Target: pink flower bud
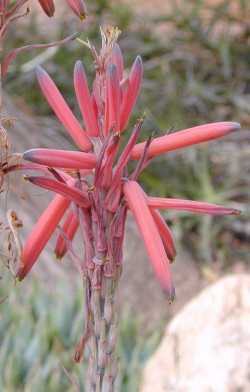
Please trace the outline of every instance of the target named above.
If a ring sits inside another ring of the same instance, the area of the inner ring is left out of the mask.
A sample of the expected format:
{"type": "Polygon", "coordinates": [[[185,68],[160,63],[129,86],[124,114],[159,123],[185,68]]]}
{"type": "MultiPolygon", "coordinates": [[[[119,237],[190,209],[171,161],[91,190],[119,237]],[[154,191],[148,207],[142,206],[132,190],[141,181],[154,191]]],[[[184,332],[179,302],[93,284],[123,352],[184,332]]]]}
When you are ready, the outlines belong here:
{"type": "Polygon", "coordinates": [[[176,251],[174,242],[172,234],[167,224],[158,211],[153,208],[150,208],[151,213],[153,217],[158,229],[165,249],[167,255],[170,261],[173,262],[176,256],[176,251]]]}
{"type": "Polygon", "coordinates": [[[82,207],[87,208],[90,206],[90,201],[89,201],[87,193],[82,191],[70,184],[66,184],[50,178],[38,176],[33,176],[31,177],[26,177],[26,179],[32,183],[45,189],[47,189],[59,194],[71,201],[82,207]]]}
{"type": "Polygon", "coordinates": [[[23,154],[23,158],[26,160],[50,167],[80,170],[81,169],[93,169],[96,165],[96,156],[91,153],[87,153],[76,151],[71,151],[51,149],[39,148],[37,149],[32,149],[27,151],[23,154]]]}
{"type": "Polygon", "coordinates": [[[74,72],[74,85],[77,98],[78,102],[84,121],[87,133],[92,136],[99,136],[99,130],[97,118],[95,112],[94,112],[90,94],[87,80],[84,68],[81,62],[77,61],[75,65],[74,72]]]}
{"type": "Polygon", "coordinates": [[[112,130],[115,132],[120,132],[120,116],[121,94],[120,85],[117,68],[113,63],[108,67],[107,74],[107,97],[108,101],[106,102],[108,113],[108,131],[112,130]]]}
{"type": "Polygon", "coordinates": [[[142,82],[143,70],[143,66],[142,61],[140,56],[138,56],[134,62],[131,71],[129,75],[128,83],[128,87],[125,94],[124,95],[121,110],[120,123],[121,127],[121,131],[125,129],[129,120],[130,115],[136,102],[141,86],[142,82]]]}
{"type": "Polygon", "coordinates": [[[79,221],[77,217],[73,211],[69,210],[67,214],[66,218],[62,227],[62,230],[64,234],[60,233],[57,239],[55,250],[56,257],[59,259],[63,258],[67,251],[67,244],[66,240],[68,239],[69,241],[73,240],[79,226],[79,221]]]}
{"type": "Polygon", "coordinates": [[[120,48],[118,44],[116,43],[115,43],[112,51],[111,60],[111,64],[113,64],[116,66],[119,80],[120,82],[123,78],[124,66],[122,53],[120,48]]]}
{"type": "Polygon", "coordinates": [[[127,181],[124,185],[124,192],[127,203],[135,219],[144,242],[150,260],[154,269],[155,273],[163,288],[167,291],[170,301],[174,300],[174,289],[170,273],[169,262],[157,227],[146,201],[144,192],[135,181],[127,181]]]}
{"type": "Polygon", "coordinates": [[[52,17],[54,15],[55,9],[54,3],[53,0],[38,0],[42,8],[47,15],[47,16],[52,17]]]}
{"type": "Polygon", "coordinates": [[[58,118],[64,126],[78,147],[84,151],[88,151],[92,149],[92,144],[87,135],[83,130],[80,124],[65,101],[63,97],[53,81],[49,76],[46,71],[39,67],[37,69],[37,78],[43,93],[48,102],[58,118]]]}
{"type": "Polygon", "coordinates": [[[84,0],[66,0],[68,4],[75,14],[82,20],[83,20],[86,18],[87,14],[87,9],[84,0]]]}
{"type": "MultiPolygon", "coordinates": [[[[155,138],[151,143],[149,148],[147,152],[147,157],[151,158],[167,152],[172,151],[193,145],[206,142],[212,140],[222,137],[232,132],[240,129],[240,124],[233,122],[216,122],[190,128],[170,134],[155,138]]],[[[133,149],[131,157],[133,159],[138,160],[143,153],[146,142],[144,142],[136,145],[133,149]]]]}
{"type": "Polygon", "coordinates": [[[181,211],[193,212],[193,213],[213,215],[239,215],[240,211],[235,209],[223,207],[218,205],[205,202],[196,201],[179,199],[169,198],[148,197],[147,200],[149,207],[157,208],[170,209],[181,211]]]}
{"type": "Polygon", "coordinates": [[[20,280],[24,279],[27,274],[33,266],[37,260],[40,254],[52,235],[63,216],[68,207],[69,207],[70,201],[63,197],[59,195],[57,195],[42,214],[36,223],[26,241],[24,245],[21,257],[21,264],[18,270],[17,274],[17,278],[20,280]]]}

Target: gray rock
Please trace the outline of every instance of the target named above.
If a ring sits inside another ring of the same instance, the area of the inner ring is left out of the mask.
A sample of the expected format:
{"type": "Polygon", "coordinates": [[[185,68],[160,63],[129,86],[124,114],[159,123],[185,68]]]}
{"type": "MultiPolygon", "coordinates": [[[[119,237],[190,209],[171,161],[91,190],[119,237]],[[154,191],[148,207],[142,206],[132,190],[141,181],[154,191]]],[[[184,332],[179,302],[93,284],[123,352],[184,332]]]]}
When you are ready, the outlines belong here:
{"type": "Polygon", "coordinates": [[[250,392],[250,275],[244,274],[225,277],[215,284],[207,288],[178,314],[167,327],[161,344],[146,366],[144,373],[141,392],[250,392]]]}

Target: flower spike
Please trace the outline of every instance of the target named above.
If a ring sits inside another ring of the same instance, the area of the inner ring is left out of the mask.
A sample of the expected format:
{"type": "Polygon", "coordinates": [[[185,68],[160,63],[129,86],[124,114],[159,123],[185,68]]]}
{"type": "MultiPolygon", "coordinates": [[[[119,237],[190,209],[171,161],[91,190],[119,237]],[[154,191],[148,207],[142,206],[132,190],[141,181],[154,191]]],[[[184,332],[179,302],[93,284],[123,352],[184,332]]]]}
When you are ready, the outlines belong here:
{"type": "Polygon", "coordinates": [[[68,207],[69,207],[70,201],[59,195],[57,195],[42,214],[36,223],[26,241],[24,245],[21,257],[21,263],[16,275],[19,280],[24,279],[27,274],[31,269],[38,258],[40,254],[52,235],[55,230],[58,223],[59,223],[68,207]]]}
{"type": "Polygon", "coordinates": [[[174,298],[174,289],[171,278],[168,259],[158,230],[149,208],[147,204],[143,190],[140,187],[135,181],[127,181],[124,185],[123,189],[127,203],[135,219],[145,244],[148,254],[156,275],[162,286],[168,293],[171,302],[174,298]]]}
{"type": "Polygon", "coordinates": [[[84,121],[87,133],[92,136],[99,136],[99,130],[98,125],[97,118],[94,112],[90,94],[87,80],[85,72],[83,65],[81,61],[77,61],[75,65],[74,72],[74,84],[76,95],[78,102],[84,121]]]}
{"type": "Polygon", "coordinates": [[[147,203],[150,207],[154,208],[171,209],[175,210],[184,211],[200,214],[217,215],[239,215],[240,211],[236,209],[228,208],[214,204],[203,202],[189,200],[170,198],[147,197],[147,203]]]}
{"type": "MultiPolygon", "coordinates": [[[[222,137],[232,132],[240,129],[240,124],[233,122],[217,122],[194,127],[156,138],[153,140],[148,150],[148,158],[151,158],[167,152],[172,151],[183,148],[188,146],[206,142],[212,140],[222,137]]],[[[143,153],[146,141],[136,145],[133,149],[131,156],[131,159],[138,160],[143,153]]]]}
{"type": "Polygon", "coordinates": [[[75,151],[70,151],[51,149],[40,148],[36,149],[32,149],[27,151],[23,153],[23,159],[43,165],[50,167],[80,170],[81,169],[93,169],[96,165],[96,157],[94,154],[75,151]]]}
{"type": "Polygon", "coordinates": [[[92,149],[92,144],[85,132],[83,130],[80,124],[65,101],[63,97],[53,81],[47,73],[40,65],[37,69],[37,76],[42,92],[58,118],[64,126],[76,144],[80,149],[84,151],[88,151],[92,149]]]}
{"type": "Polygon", "coordinates": [[[142,60],[140,56],[138,56],[134,62],[129,77],[128,84],[128,88],[123,98],[123,102],[122,102],[120,122],[121,131],[122,131],[126,128],[129,118],[129,117],[136,102],[140,89],[142,81],[143,71],[143,67],[142,60]]]}

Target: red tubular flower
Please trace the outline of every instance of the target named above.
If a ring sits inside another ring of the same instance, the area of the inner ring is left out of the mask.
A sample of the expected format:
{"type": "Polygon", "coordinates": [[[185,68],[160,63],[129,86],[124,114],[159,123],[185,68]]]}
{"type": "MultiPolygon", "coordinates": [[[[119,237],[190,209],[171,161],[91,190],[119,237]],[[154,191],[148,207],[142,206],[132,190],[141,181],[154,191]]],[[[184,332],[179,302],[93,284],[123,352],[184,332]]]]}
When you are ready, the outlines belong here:
{"type": "Polygon", "coordinates": [[[171,278],[169,267],[169,261],[166,255],[164,247],[156,225],[145,199],[144,193],[135,181],[129,181],[124,184],[123,190],[126,200],[131,211],[136,221],[141,234],[151,262],[153,266],[155,273],[163,288],[167,291],[170,301],[174,300],[174,289],[171,278]]]}
{"type": "Polygon", "coordinates": [[[64,99],[54,83],[45,70],[38,66],[37,71],[37,76],[42,92],[58,118],[64,126],[78,147],[84,151],[88,151],[92,149],[92,144],[85,132],[83,130],[80,124],[66,103],[64,99]]]}
{"type": "Polygon", "coordinates": [[[66,218],[62,227],[62,232],[64,233],[60,233],[57,239],[55,250],[56,258],[61,259],[66,254],[67,250],[67,240],[72,241],[76,233],[79,226],[79,220],[75,213],[74,212],[70,210],[67,214],[66,218]]]}
{"type": "Polygon", "coordinates": [[[188,200],[178,199],[170,198],[172,199],[165,198],[151,197],[147,197],[147,204],[151,207],[156,208],[171,209],[201,214],[216,215],[239,215],[240,211],[235,209],[229,208],[225,208],[225,207],[214,204],[203,202],[188,200]]]}
{"type": "Polygon", "coordinates": [[[54,3],[53,0],[38,0],[42,8],[47,15],[47,16],[52,17],[54,15],[55,9],[54,3]]]}
{"type": "Polygon", "coordinates": [[[93,169],[96,165],[96,157],[94,154],[75,151],[70,151],[39,148],[41,149],[32,149],[27,151],[23,154],[23,158],[26,160],[50,167],[70,169],[80,170],[81,169],[93,169]]]}
{"type": "Polygon", "coordinates": [[[162,217],[158,211],[153,208],[150,208],[151,213],[159,231],[166,253],[170,262],[173,262],[176,256],[176,251],[174,242],[173,237],[171,231],[165,221],[162,217]]]}
{"type": "MultiPolygon", "coordinates": [[[[125,148],[120,156],[116,166],[114,170],[113,176],[113,180],[110,188],[106,196],[105,200],[105,204],[107,208],[110,208],[110,201],[113,200],[114,193],[117,187],[119,188],[119,184],[121,181],[122,176],[124,169],[129,161],[132,149],[136,142],[139,136],[142,127],[143,121],[141,120],[143,119],[139,120],[134,128],[125,148]]],[[[113,203],[111,210],[116,209],[117,205],[116,207],[113,203]]],[[[119,202],[119,199],[116,201],[119,202]]]]}
{"type": "Polygon", "coordinates": [[[87,14],[87,9],[84,0],[66,0],[68,4],[75,14],[82,20],[84,20],[85,19],[87,14]]]}
{"type": "Polygon", "coordinates": [[[123,78],[124,66],[123,58],[121,50],[118,44],[116,42],[113,47],[110,62],[110,64],[114,64],[116,67],[118,75],[119,81],[121,82],[123,78]]]}
{"type": "Polygon", "coordinates": [[[75,65],[74,72],[74,85],[77,98],[78,102],[85,124],[87,133],[91,136],[99,136],[99,130],[97,118],[94,111],[88,86],[88,84],[85,72],[83,65],[80,61],[77,61],[75,65]]]}
{"type": "MultiPolygon", "coordinates": [[[[234,131],[239,130],[240,124],[233,122],[218,122],[194,127],[160,137],[154,139],[150,145],[148,152],[148,158],[151,158],[167,152],[172,151],[186,147],[192,145],[205,142],[219,138],[224,136],[234,131]]],[[[131,159],[138,160],[143,153],[146,141],[136,145],[133,149],[131,156],[131,159]]]]}
{"type": "Polygon", "coordinates": [[[109,137],[107,144],[104,149],[102,157],[97,168],[96,167],[95,176],[95,186],[100,186],[106,189],[109,189],[112,182],[113,168],[114,161],[119,147],[119,143],[120,139],[119,135],[115,134],[114,134],[109,137]]]}
{"type": "Polygon", "coordinates": [[[66,199],[59,195],[57,195],[42,214],[36,223],[26,241],[24,245],[21,257],[21,263],[17,272],[17,278],[20,280],[25,279],[24,278],[30,270],[36,261],[40,254],[52,235],[68,207],[69,207],[70,201],[66,199]]]}
{"type": "Polygon", "coordinates": [[[128,87],[124,95],[121,110],[120,123],[121,131],[125,129],[129,120],[129,117],[135,104],[141,87],[142,81],[143,71],[143,67],[142,60],[140,56],[138,56],[135,61],[133,65],[129,76],[128,83],[128,87]]]}
{"type": "Polygon", "coordinates": [[[30,181],[32,183],[45,189],[47,189],[59,194],[63,196],[69,200],[84,208],[86,208],[90,207],[90,202],[86,193],[76,188],[71,185],[60,182],[50,178],[37,176],[34,176],[30,177],[26,177],[26,180],[30,181]]]}
{"type": "Polygon", "coordinates": [[[106,104],[108,105],[107,109],[108,113],[108,131],[112,130],[116,132],[120,131],[120,116],[121,94],[119,78],[117,68],[114,64],[110,64],[108,68],[107,73],[107,100],[106,104]]]}

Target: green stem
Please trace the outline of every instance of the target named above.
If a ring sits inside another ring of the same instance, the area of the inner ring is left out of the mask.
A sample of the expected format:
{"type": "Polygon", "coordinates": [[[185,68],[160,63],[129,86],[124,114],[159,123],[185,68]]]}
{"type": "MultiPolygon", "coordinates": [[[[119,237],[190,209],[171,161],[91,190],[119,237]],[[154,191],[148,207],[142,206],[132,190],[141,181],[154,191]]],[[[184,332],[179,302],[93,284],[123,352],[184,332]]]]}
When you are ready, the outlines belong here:
{"type": "Polygon", "coordinates": [[[92,289],[90,305],[90,313],[92,334],[88,344],[89,354],[88,381],[87,381],[86,392],[114,392],[114,386],[117,373],[117,362],[118,360],[115,353],[117,338],[117,319],[115,305],[115,299],[116,289],[119,277],[118,274],[114,277],[103,277],[101,289],[92,289]]]}

